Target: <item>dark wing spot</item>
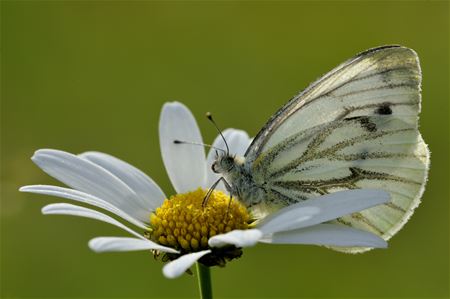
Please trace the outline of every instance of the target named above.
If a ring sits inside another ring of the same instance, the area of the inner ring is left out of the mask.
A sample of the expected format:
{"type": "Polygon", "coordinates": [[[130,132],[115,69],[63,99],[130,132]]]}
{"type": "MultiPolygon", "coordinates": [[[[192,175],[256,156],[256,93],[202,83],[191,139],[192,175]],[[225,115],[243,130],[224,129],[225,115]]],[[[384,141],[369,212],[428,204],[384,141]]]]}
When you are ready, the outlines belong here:
{"type": "Polygon", "coordinates": [[[364,151],[360,153],[360,159],[363,160],[367,159],[367,158],[369,155],[368,151],[364,151]]]}
{"type": "Polygon", "coordinates": [[[383,115],[388,115],[392,114],[392,109],[390,107],[390,103],[382,103],[375,111],[376,114],[383,115]]]}
{"type": "Polygon", "coordinates": [[[357,120],[361,118],[361,116],[355,116],[353,117],[349,117],[343,119],[346,121],[348,121],[357,120]]]}
{"type": "Polygon", "coordinates": [[[376,125],[375,123],[371,122],[369,118],[367,117],[361,117],[360,119],[360,123],[362,127],[366,129],[367,131],[371,132],[375,132],[377,130],[376,125]]]}
{"type": "Polygon", "coordinates": [[[353,117],[345,118],[344,121],[356,121],[360,123],[361,127],[362,127],[368,131],[371,132],[375,132],[377,129],[376,124],[370,121],[369,117],[365,116],[357,116],[353,117]]]}

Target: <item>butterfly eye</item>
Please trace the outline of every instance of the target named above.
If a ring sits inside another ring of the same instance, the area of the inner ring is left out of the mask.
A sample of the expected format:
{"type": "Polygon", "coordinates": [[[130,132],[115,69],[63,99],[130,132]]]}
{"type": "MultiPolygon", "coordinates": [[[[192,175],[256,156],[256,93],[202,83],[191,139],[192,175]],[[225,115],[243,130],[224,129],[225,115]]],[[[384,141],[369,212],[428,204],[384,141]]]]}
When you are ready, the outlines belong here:
{"type": "Polygon", "coordinates": [[[223,161],[222,167],[228,171],[231,171],[233,168],[235,164],[234,158],[231,156],[227,156],[229,157],[226,157],[223,161]]]}
{"type": "Polygon", "coordinates": [[[215,173],[219,173],[216,169],[216,162],[214,162],[211,166],[212,171],[215,173]]]}

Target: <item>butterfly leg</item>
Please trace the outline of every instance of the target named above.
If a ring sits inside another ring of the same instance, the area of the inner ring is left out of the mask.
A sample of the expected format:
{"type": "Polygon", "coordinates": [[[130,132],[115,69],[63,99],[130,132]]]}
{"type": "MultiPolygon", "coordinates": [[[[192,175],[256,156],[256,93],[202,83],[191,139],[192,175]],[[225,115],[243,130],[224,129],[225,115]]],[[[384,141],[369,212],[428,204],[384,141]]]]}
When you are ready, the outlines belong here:
{"type": "Polygon", "coordinates": [[[223,177],[221,177],[215,182],[214,183],[209,189],[204,198],[202,204],[203,207],[205,207],[209,198],[216,187],[220,182],[220,181],[224,181],[225,184],[229,186],[229,185],[223,177]]]}
{"type": "Polygon", "coordinates": [[[226,220],[228,217],[229,213],[229,209],[230,209],[233,198],[233,193],[231,192],[232,188],[231,190],[231,185],[223,178],[222,177],[225,186],[226,188],[230,193],[229,192],[230,198],[227,209],[227,211],[224,219],[226,220]]]}

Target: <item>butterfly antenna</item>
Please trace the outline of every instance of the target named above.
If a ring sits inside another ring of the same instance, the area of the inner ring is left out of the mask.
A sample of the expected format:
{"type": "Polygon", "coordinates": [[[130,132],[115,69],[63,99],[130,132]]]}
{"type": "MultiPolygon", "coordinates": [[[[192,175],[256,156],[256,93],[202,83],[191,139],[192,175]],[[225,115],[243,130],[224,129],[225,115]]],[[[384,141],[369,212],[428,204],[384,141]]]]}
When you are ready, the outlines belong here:
{"type": "Polygon", "coordinates": [[[193,142],[178,140],[174,140],[173,143],[176,144],[187,144],[194,145],[203,146],[207,147],[212,148],[217,152],[218,151],[221,151],[225,153],[227,152],[224,149],[218,148],[209,144],[208,144],[193,142]]]}
{"type": "Polygon", "coordinates": [[[222,132],[214,120],[210,112],[208,112],[207,111],[206,116],[210,122],[211,121],[222,138],[225,144],[227,151],[226,150],[227,157],[229,154],[229,147],[227,142],[225,138],[222,133],[222,132]]]}

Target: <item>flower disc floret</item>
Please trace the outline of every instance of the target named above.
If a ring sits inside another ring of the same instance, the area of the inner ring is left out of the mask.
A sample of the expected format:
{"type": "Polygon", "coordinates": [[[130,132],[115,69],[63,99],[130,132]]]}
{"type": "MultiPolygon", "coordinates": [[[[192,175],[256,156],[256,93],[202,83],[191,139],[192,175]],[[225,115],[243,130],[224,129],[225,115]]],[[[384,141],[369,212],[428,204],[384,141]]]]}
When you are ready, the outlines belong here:
{"type": "Polygon", "coordinates": [[[250,217],[245,207],[237,200],[232,200],[225,193],[216,190],[212,192],[206,203],[203,202],[208,191],[201,188],[194,191],[182,194],[176,194],[165,200],[161,206],[152,214],[150,219],[152,229],[150,233],[150,239],[160,244],[173,247],[183,252],[193,252],[203,250],[208,248],[208,239],[216,235],[221,234],[237,229],[243,230],[248,228],[250,217]]]}

